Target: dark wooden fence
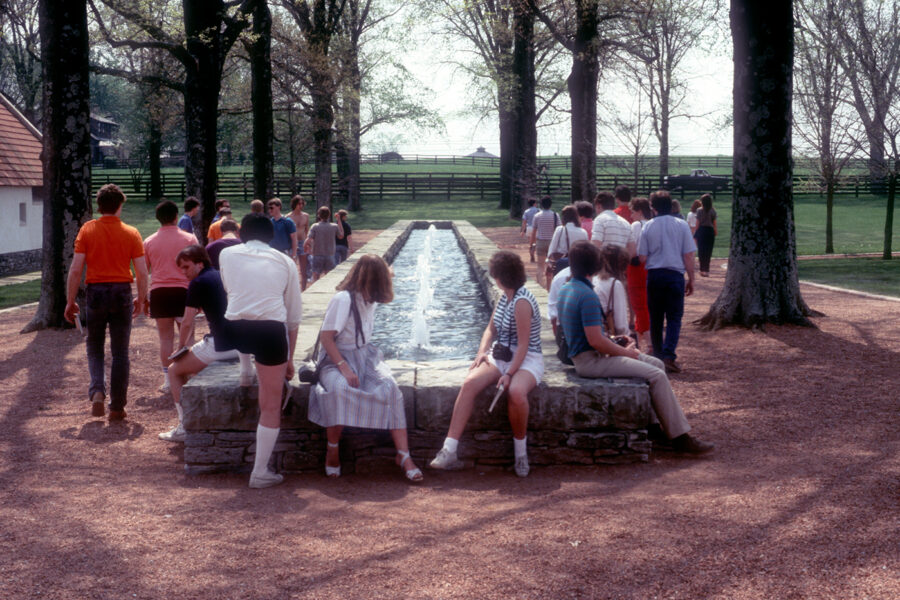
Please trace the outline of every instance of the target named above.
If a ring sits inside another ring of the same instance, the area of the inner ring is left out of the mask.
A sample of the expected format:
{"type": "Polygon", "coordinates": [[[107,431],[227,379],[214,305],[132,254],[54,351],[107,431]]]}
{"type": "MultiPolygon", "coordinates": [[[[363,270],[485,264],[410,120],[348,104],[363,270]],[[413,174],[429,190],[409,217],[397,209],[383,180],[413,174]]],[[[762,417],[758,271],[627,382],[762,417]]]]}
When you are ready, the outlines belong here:
{"type": "MultiPolygon", "coordinates": [[[[495,201],[499,199],[501,184],[499,174],[479,173],[362,173],[360,180],[361,199],[388,198],[410,198],[414,200],[467,198],[495,201]]],[[[146,178],[122,174],[105,174],[101,171],[95,171],[92,177],[92,186],[95,192],[102,184],[115,183],[132,199],[149,200],[149,186],[146,178]]],[[[253,199],[252,174],[220,174],[218,181],[218,194],[231,200],[248,202],[253,199]]],[[[660,188],[661,181],[658,177],[645,176],[637,178],[621,175],[597,175],[597,189],[611,190],[620,184],[629,185],[637,195],[646,195],[660,188]]],[[[295,193],[311,196],[314,189],[314,175],[310,173],[292,179],[287,176],[277,176],[274,183],[275,195],[285,200],[295,193]]],[[[570,176],[568,172],[554,172],[539,178],[540,193],[550,195],[559,201],[568,197],[570,189],[570,176]]],[[[841,194],[867,195],[873,193],[883,193],[878,182],[874,183],[863,177],[844,177],[836,190],[841,194]]],[[[162,178],[163,196],[180,203],[185,196],[184,176],[164,174],[162,178]]],[[[794,195],[821,195],[824,188],[819,180],[807,177],[794,177],[794,195]]],[[[343,197],[340,180],[334,179],[333,184],[333,202],[340,203],[343,197]]],[[[694,198],[699,192],[688,191],[675,193],[680,198],[694,198]]],[[[730,195],[728,190],[718,194],[730,195]]]]}

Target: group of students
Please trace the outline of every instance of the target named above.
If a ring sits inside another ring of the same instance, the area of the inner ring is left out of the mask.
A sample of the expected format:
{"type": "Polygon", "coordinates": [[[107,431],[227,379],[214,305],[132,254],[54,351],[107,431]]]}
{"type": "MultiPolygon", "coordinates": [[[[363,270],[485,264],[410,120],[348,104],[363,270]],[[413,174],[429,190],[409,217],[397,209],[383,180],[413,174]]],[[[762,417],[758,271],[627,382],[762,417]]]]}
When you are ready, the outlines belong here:
{"type": "Polygon", "coordinates": [[[599,274],[596,290],[603,303],[611,334],[632,335],[640,348],[644,348],[663,361],[667,372],[681,372],[676,353],[685,296],[692,294],[695,250],[699,256],[701,276],[709,276],[709,266],[716,233],[716,215],[710,195],[706,194],[695,202],[686,222],[677,203],[666,191],[656,191],[648,198],[633,198],[628,186],[617,186],[615,193],[599,192],[593,203],[581,202],[562,208],[561,218],[551,209],[552,199],[543,197],[540,210],[533,199],[522,217],[522,234],[529,237],[532,262],[537,262],[537,282],[550,291],[550,318],[555,323],[555,303],[560,288],[570,277],[568,252],[577,241],[589,241],[603,252],[605,268],[599,274]]]}
{"type": "MultiPolygon", "coordinates": [[[[171,203],[161,203],[157,210],[162,228],[142,244],[138,231],[119,220],[125,197],[116,186],[104,186],[97,195],[101,217],[81,227],[68,280],[66,318],[71,321],[79,317],[75,300],[83,268],[87,266],[87,350],[91,381],[89,392],[93,416],[104,415],[103,345],[108,324],[113,356],[110,395],[110,420],[124,420],[128,375],[128,340],[132,317],[149,309],[160,330],[175,325],[169,309],[183,300],[183,319],[176,352],[161,348],[160,355],[170,361],[167,376],[178,416],[177,426],[159,436],[166,441],[184,441],[180,390],[188,378],[216,360],[240,359],[240,385],[259,384],[260,417],[256,433],[256,451],[249,487],[264,488],[279,484],[284,479],[267,466],[280,431],[281,401],[285,382],[294,376],[293,356],[302,310],[300,272],[290,254],[271,246],[276,236],[275,220],[253,210],[240,223],[240,241],[219,251],[219,269],[214,268],[208,252],[192,235],[176,228],[177,211],[171,203]],[[188,283],[182,294],[147,292],[147,262],[155,276],[173,277],[176,271],[188,283]],[[195,344],[190,342],[193,319],[203,311],[211,333],[195,344]],[[132,305],[130,264],[134,263],[138,294],[132,305]]],[[[309,420],[326,428],[326,476],[340,476],[339,446],[342,429],[347,426],[390,430],[397,449],[396,462],[409,482],[422,482],[423,473],[410,456],[402,395],[379,349],[371,343],[376,305],[393,300],[392,271],[381,257],[366,254],[356,261],[329,302],[321,328],[316,359],[318,379],[310,390],[309,420]]],[[[527,450],[528,394],[541,380],[545,369],[540,339],[541,315],[536,299],[526,286],[525,265],[516,253],[501,250],[492,257],[488,272],[503,291],[483,334],[475,358],[456,398],[449,429],[442,448],[429,464],[434,469],[459,469],[458,446],[478,394],[493,384],[505,394],[512,431],[516,474],[524,478],[529,472],[527,450]]],[[[591,278],[607,269],[605,254],[586,240],[576,240],[566,250],[571,278],[560,287],[556,304],[558,328],[567,343],[565,355],[583,377],[638,376],[648,380],[655,418],[649,433],[654,442],[681,452],[701,454],[713,448],[688,434],[690,428],[674,394],[661,361],[638,351],[632,342],[622,347],[610,339],[604,318],[604,310],[591,278]]]]}

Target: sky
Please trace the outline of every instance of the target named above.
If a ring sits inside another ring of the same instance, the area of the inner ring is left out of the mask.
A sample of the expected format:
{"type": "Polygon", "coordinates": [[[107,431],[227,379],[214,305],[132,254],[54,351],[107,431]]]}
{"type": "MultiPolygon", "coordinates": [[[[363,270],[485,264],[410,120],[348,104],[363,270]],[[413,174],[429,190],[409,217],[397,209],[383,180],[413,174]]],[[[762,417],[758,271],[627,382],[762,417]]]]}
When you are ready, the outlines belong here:
{"type": "MultiPolygon", "coordinates": [[[[363,153],[386,151],[385,139],[393,140],[393,149],[404,155],[467,155],[480,146],[499,156],[499,136],[496,118],[481,119],[465,113],[467,94],[471,93],[466,76],[446,62],[447,48],[440,44],[421,43],[403,57],[404,64],[426,86],[433,90],[431,105],[444,118],[444,131],[409,131],[402,128],[387,128],[363,140],[363,153]]],[[[688,112],[701,117],[678,119],[672,122],[670,148],[671,155],[711,155],[732,153],[732,138],[730,126],[724,128],[720,125],[731,108],[732,78],[733,70],[729,48],[720,48],[718,55],[696,50],[689,54],[683,62],[690,92],[687,100],[688,112]]],[[[563,122],[550,126],[538,126],[538,155],[570,154],[570,127],[565,115],[563,122]]],[[[598,132],[598,155],[626,154],[629,150],[614,134],[602,128],[598,132]]],[[[635,97],[627,95],[611,100],[621,114],[626,114],[635,104],[635,97]]],[[[658,152],[658,145],[652,135],[646,151],[649,155],[658,152]]],[[[607,79],[601,80],[600,89],[623,87],[607,79]]]]}

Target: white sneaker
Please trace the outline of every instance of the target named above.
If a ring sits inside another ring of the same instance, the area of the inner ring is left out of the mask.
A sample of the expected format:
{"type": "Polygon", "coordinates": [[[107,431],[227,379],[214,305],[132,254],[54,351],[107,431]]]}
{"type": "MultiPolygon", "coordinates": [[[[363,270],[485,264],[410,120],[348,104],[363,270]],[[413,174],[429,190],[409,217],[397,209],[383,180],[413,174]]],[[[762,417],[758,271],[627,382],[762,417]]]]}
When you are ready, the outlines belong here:
{"type": "Polygon", "coordinates": [[[516,458],[514,468],[517,476],[522,477],[527,477],[530,471],[530,468],[527,455],[523,455],[516,458]]]}
{"type": "Polygon", "coordinates": [[[170,386],[168,380],[169,379],[166,379],[163,384],[159,386],[158,391],[158,392],[162,394],[166,394],[170,393],[170,386]]]}
{"type": "Polygon", "coordinates": [[[157,436],[163,441],[176,442],[185,442],[186,432],[181,423],[179,423],[176,427],[166,432],[161,433],[157,436]]]}
{"type": "Polygon", "coordinates": [[[433,460],[429,464],[430,468],[441,470],[458,470],[464,468],[464,463],[457,458],[457,454],[455,452],[451,452],[444,448],[442,448],[433,460]]]}
{"type": "Polygon", "coordinates": [[[281,474],[277,474],[267,470],[267,471],[260,475],[252,474],[249,481],[249,487],[252,488],[258,489],[270,487],[280,484],[283,480],[283,476],[281,474]]]}

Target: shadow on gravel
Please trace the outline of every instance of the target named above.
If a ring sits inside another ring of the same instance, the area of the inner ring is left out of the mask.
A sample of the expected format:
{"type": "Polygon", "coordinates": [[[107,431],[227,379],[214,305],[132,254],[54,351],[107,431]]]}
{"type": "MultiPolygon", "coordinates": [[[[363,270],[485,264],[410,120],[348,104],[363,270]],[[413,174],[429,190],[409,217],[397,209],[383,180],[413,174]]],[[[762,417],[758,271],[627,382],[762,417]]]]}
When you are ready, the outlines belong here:
{"type": "Polygon", "coordinates": [[[65,439],[89,441],[98,444],[109,444],[124,441],[138,439],[144,432],[144,427],[140,424],[127,421],[123,423],[109,423],[101,420],[97,420],[84,424],[81,428],[71,427],[60,432],[60,437],[65,439]]]}

